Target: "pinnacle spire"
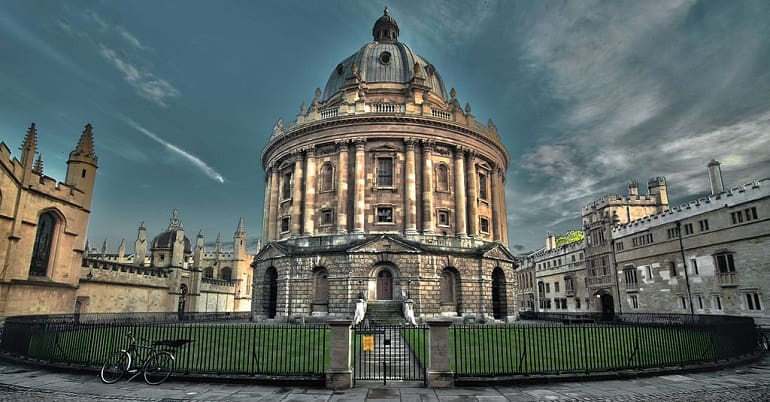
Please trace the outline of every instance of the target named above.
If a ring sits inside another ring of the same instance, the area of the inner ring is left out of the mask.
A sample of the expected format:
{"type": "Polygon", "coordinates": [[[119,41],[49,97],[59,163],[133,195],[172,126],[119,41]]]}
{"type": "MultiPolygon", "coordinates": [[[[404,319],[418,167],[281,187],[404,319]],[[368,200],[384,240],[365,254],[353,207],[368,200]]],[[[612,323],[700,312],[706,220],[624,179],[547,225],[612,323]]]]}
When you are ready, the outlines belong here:
{"type": "Polygon", "coordinates": [[[35,123],[33,122],[29,128],[21,146],[21,161],[22,165],[27,166],[32,163],[32,159],[37,151],[37,132],[35,123]]]}
{"type": "Polygon", "coordinates": [[[32,170],[42,176],[43,174],[43,164],[42,155],[38,152],[38,156],[35,162],[34,166],[32,170]]]}
{"type": "Polygon", "coordinates": [[[70,159],[76,156],[80,156],[95,159],[93,160],[98,160],[94,150],[94,142],[92,128],[92,124],[87,124],[82,134],[76,147],[70,154],[70,159]]]}
{"type": "Polygon", "coordinates": [[[245,235],[245,222],[243,217],[240,217],[238,227],[235,233],[235,236],[244,235],[245,235]]]}

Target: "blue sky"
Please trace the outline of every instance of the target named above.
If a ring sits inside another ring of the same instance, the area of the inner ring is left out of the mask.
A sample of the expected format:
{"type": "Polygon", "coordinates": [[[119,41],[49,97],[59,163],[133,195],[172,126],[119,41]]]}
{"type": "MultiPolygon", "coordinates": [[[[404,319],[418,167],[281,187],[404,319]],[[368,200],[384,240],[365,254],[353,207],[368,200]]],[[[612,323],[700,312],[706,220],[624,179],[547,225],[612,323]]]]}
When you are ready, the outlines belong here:
{"type": "Polygon", "coordinates": [[[36,121],[46,175],[63,180],[67,158],[86,122],[93,124],[99,168],[88,236],[94,246],[107,239],[113,251],[123,237],[132,246],[139,223],[145,221],[151,237],[165,228],[174,207],[191,237],[201,229],[210,243],[219,231],[230,240],[241,215],[253,244],[261,232],[264,171],[258,158],[278,118],[293,120],[302,102],[309,102],[339,62],[371,40],[371,28],[386,4],[401,28],[400,40],[434,64],[462,103],[469,102],[480,122],[492,117],[512,157],[506,176],[510,240],[514,251],[541,247],[546,231],[560,233],[579,226],[580,207],[605,193],[623,193],[627,179],[636,178],[642,188],[650,176],[667,176],[670,198],[677,203],[708,192],[705,166],[712,157],[722,161],[726,185],[733,186],[770,176],[770,2],[764,1],[418,1],[122,1],[65,1],[5,0],[0,3],[0,137],[16,156],[28,124],[36,121]]]}

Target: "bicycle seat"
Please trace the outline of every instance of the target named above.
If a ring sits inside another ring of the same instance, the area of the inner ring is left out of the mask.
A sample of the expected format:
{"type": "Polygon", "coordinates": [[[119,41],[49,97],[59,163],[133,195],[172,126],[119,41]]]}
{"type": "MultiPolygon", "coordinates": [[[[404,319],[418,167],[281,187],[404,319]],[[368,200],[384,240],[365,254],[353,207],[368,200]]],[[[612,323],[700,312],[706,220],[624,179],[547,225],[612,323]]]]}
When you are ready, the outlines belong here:
{"type": "Polygon", "coordinates": [[[156,341],[155,340],[154,345],[158,346],[179,347],[185,345],[189,343],[194,342],[194,340],[186,339],[178,339],[176,340],[164,340],[156,341]]]}

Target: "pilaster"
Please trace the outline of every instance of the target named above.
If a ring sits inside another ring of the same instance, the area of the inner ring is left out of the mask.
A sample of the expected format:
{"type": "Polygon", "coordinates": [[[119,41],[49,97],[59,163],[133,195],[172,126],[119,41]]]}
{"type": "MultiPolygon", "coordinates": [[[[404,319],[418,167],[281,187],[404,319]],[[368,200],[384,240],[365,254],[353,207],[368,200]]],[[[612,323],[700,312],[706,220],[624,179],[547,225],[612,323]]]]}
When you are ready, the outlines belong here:
{"type": "Polygon", "coordinates": [[[415,147],[416,141],[412,138],[405,139],[406,155],[406,198],[405,202],[406,220],[405,234],[410,235],[414,235],[418,234],[417,229],[416,182],[415,147]]]}
{"type": "Polygon", "coordinates": [[[304,235],[314,235],[315,203],[315,197],[316,191],[315,187],[316,179],[316,166],[315,147],[311,145],[306,150],[306,162],[305,185],[303,209],[304,213],[304,235]]]}
{"type": "Polygon", "coordinates": [[[466,205],[465,180],[465,171],[464,166],[465,150],[461,147],[457,147],[455,154],[455,189],[456,223],[456,236],[463,237],[467,235],[466,226],[466,205]]]}
{"type": "Polygon", "coordinates": [[[499,193],[499,167],[495,165],[491,173],[490,181],[491,183],[492,203],[491,207],[492,211],[492,219],[493,239],[496,241],[502,241],[501,234],[502,230],[501,220],[501,209],[499,193]]]}
{"type": "Polygon", "coordinates": [[[302,218],[303,194],[302,190],[304,157],[301,151],[294,151],[295,162],[293,182],[292,210],[291,225],[291,234],[293,237],[301,235],[302,222],[301,221],[302,218]]]}
{"type": "Polygon", "coordinates": [[[435,145],[434,141],[424,140],[422,141],[423,153],[423,184],[422,188],[423,198],[423,225],[422,230],[423,234],[433,234],[433,173],[432,154],[435,149],[435,145]]]}
{"type": "Polygon", "coordinates": [[[343,234],[347,233],[348,210],[348,165],[349,163],[348,140],[337,140],[336,145],[339,155],[337,171],[338,176],[336,189],[337,193],[337,202],[336,215],[337,233],[343,234]]]}
{"type": "Polygon", "coordinates": [[[354,140],[355,148],[355,188],[354,211],[354,233],[365,233],[365,138],[358,138],[354,140]]]}
{"type": "Polygon", "coordinates": [[[478,174],[476,168],[476,153],[473,149],[468,152],[468,167],[467,171],[468,195],[467,199],[468,205],[468,211],[469,219],[467,223],[468,225],[468,235],[475,238],[478,234],[478,174]]]}

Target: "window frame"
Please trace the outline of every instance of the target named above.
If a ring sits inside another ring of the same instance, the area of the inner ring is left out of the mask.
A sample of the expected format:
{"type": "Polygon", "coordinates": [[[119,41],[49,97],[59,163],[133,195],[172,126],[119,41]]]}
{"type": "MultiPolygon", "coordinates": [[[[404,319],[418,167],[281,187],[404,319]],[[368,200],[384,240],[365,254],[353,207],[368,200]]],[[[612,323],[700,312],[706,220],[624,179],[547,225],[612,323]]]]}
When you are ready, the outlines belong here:
{"type": "Polygon", "coordinates": [[[323,193],[334,192],[336,189],[336,179],[335,181],[336,173],[336,168],[331,161],[326,161],[321,164],[318,175],[318,192],[323,193]],[[329,168],[328,179],[325,175],[327,167],[329,168]]]}
{"type": "Polygon", "coordinates": [[[319,227],[327,227],[334,226],[336,216],[334,208],[321,208],[318,213],[319,219],[318,223],[319,227]],[[329,215],[329,221],[324,223],[324,217],[327,212],[329,215]]]}
{"type": "Polygon", "coordinates": [[[437,220],[436,218],[437,226],[440,227],[450,227],[451,225],[451,211],[447,209],[437,209],[436,216],[437,220]],[[446,223],[441,223],[441,217],[442,215],[446,215],[446,223]]]}
{"type": "Polygon", "coordinates": [[[378,204],[373,206],[374,210],[374,218],[373,223],[376,225],[395,225],[396,223],[395,214],[396,210],[395,205],[391,204],[378,204]],[[388,208],[390,211],[390,221],[380,221],[380,210],[387,210],[388,208]]]}
{"type": "Polygon", "coordinates": [[[380,189],[391,189],[391,190],[396,188],[395,172],[396,162],[395,164],[396,159],[395,155],[375,155],[375,173],[374,171],[375,188],[380,189]],[[382,174],[381,165],[380,166],[381,161],[390,161],[390,174],[386,175],[382,174]],[[383,184],[381,180],[386,177],[390,177],[390,184],[383,184]]]}
{"type": "Polygon", "coordinates": [[[438,162],[434,167],[434,178],[435,184],[434,191],[444,193],[451,193],[452,189],[451,184],[451,171],[449,167],[446,163],[442,162],[438,162]],[[440,179],[439,170],[441,169],[445,170],[446,175],[442,187],[442,183],[440,179]]]}

